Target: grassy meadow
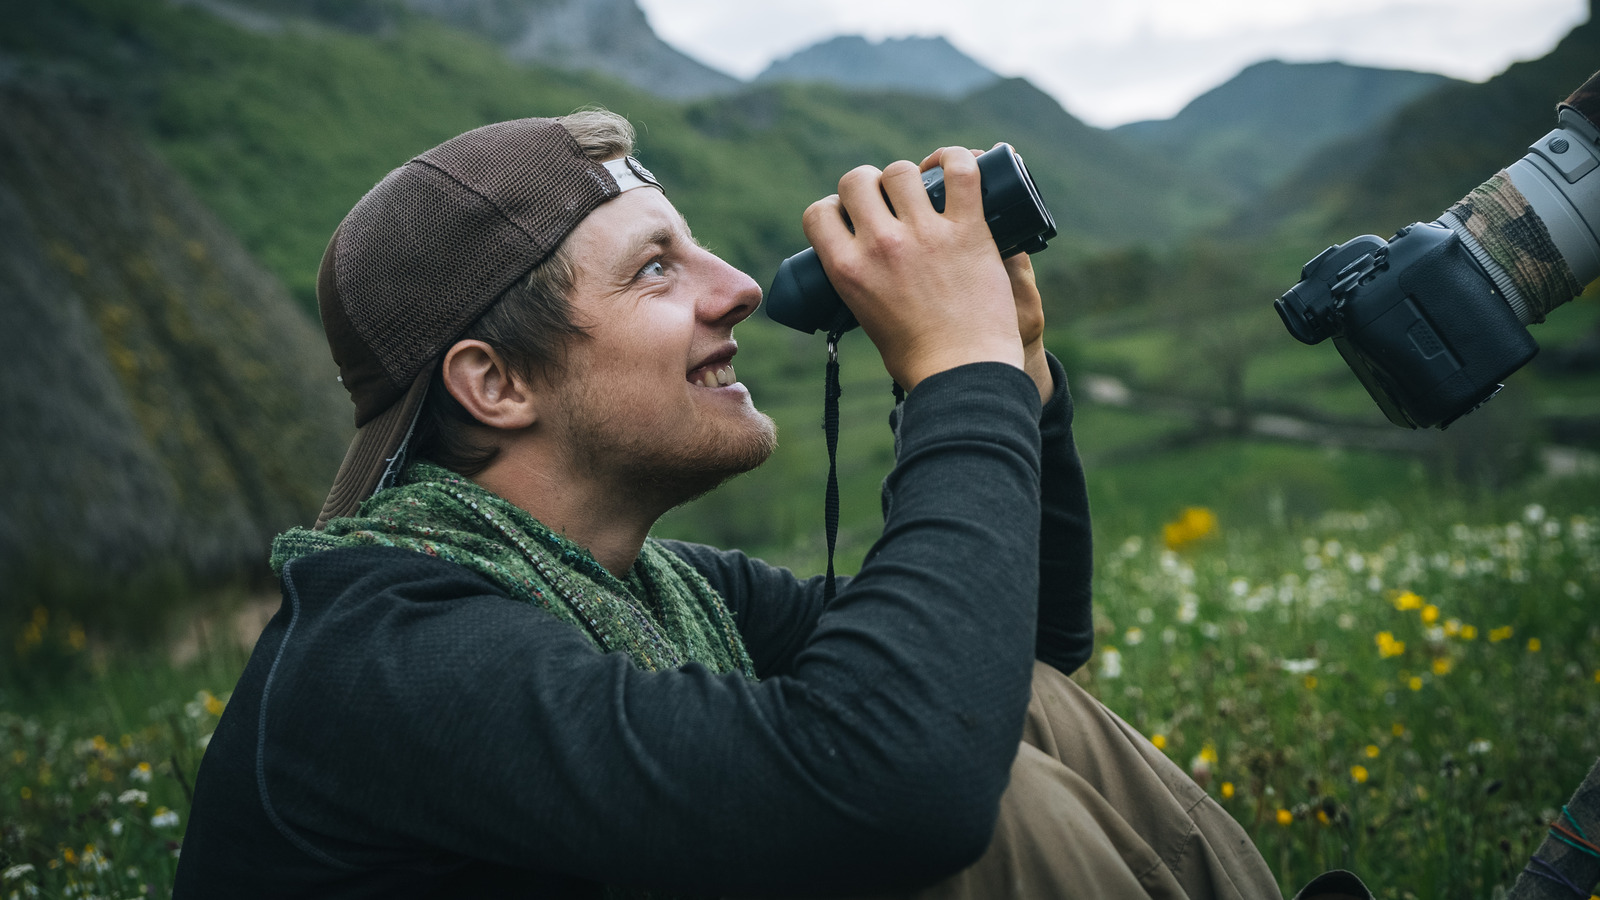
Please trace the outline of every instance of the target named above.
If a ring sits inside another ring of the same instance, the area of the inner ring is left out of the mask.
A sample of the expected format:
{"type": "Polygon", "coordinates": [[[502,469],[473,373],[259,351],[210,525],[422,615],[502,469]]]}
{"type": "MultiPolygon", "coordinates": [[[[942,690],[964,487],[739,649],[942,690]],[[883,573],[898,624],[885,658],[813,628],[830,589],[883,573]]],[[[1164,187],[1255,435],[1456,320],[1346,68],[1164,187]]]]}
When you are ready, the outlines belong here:
{"type": "MultiPolygon", "coordinates": [[[[1489,897],[1508,886],[1600,749],[1600,625],[1591,612],[1600,583],[1600,478],[1528,482],[1515,491],[1473,500],[1424,498],[1433,488],[1416,484],[1403,504],[1386,500],[1302,518],[1270,505],[1254,517],[1174,501],[1164,521],[1139,531],[1118,530],[1127,517],[1109,516],[1097,534],[1098,653],[1077,678],[1187,770],[1248,829],[1288,892],[1327,867],[1352,868],[1386,898],[1489,897]]],[[[107,650],[43,606],[11,642],[17,660],[0,691],[0,897],[165,897],[179,853],[194,773],[246,653],[214,629],[175,666],[169,648],[107,650]],[[49,674],[48,680],[26,678],[30,667],[49,674]]],[[[840,549],[847,569],[865,547],[857,535],[840,549]]],[[[795,565],[821,552],[811,545],[792,548],[795,565]]],[[[1221,456],[1247,461],[1250,448],[1232,447],[1221,456]]],[[[215,601],[226,610],[244,602],[236,593],[215,601]]]]}

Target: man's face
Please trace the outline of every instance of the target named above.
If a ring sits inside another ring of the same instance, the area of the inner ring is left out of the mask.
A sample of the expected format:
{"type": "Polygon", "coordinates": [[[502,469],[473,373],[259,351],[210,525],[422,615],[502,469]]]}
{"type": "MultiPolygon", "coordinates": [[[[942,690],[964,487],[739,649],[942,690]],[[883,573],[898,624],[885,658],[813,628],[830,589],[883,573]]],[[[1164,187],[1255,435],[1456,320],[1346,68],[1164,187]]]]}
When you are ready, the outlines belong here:
{"type": "Polygon", "coordinates": [[[755,282],[695,242],[683,218],[659,190],[639,187],[598,207],[567,237],[566,248],[577,275],[569,298],[575,323],[586,327],[587,337],[571,342],[556,389],[557,405],[545,421],[562,437],[574,466],[586,475],[644,492],[671,504],[685,501],[766,460],[776,443],[773,421],[753,407],[749,393],[734,377],[732,327],[756,310],[762,294],[755,282]]]}

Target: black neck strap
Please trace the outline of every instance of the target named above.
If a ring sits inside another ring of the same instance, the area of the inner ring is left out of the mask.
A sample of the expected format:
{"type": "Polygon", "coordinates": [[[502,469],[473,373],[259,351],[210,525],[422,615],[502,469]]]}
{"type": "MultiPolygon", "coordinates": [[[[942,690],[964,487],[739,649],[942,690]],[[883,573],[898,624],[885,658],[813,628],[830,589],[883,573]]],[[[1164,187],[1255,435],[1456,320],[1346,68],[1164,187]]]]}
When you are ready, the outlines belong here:
{"type": "Polygon", "coordinates": [[[828,362],[826,367],[824,417],[823,424],[829,461],[824,513],[827,550],[827,570],[824,591],[824,603],[831,602],[836,594],[836,585],[834,559],[839,517],[839,495],[836,458],[839,426],[839,400],[841,393],[837,352],[837,344],[845,329],[836,325],[827,335],[828,362]]]}

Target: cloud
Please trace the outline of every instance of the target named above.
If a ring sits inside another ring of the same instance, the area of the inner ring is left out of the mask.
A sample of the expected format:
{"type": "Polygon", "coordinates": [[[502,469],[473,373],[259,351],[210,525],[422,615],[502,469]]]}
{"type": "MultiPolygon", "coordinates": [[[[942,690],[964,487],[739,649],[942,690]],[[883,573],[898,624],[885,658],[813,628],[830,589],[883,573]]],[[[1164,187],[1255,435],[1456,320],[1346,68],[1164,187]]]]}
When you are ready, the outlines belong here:
{"type": "Polygon", "coordinates": [[[1123,0],[1115,4],[1082,0],[1011,0],[1000,17],[988,6],[961,0],[768,0],[755,4],[727,0],[639,0],[661,37],[709,64],[749,79],[772,60],[837,34],[859,34],[872,38],[939,34],[998,73],[1028,77],[1087,122],[1107,126],[1137,119],[1169,117],[1195,96],[1231,77],[1250,63],[1269,58],[1303,61],[1341,60],[1356,64],[1432,71],[1472,80],[1486,79],[1515,61],[1544,55],[1569,29],[1588,18],[1587,0],[1335,0],[1208,0],[1123,0]]]}

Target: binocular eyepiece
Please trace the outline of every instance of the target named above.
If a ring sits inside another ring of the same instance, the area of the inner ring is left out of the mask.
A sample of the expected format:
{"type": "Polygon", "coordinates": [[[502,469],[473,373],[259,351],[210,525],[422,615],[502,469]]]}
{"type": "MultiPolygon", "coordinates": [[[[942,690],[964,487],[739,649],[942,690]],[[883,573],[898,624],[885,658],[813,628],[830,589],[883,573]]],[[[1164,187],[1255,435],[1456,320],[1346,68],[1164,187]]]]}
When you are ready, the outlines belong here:
{"type": "MultiPolygon", "coordinates": [[[[1022,160],[1008,144],[1002,144],[976,157],[982,185],[984,215],[992,236],[1003,257],[1020,252],[1036,253],[1057,235],[1053,220],[1022,160]]],[[[829,281],[814,249],[808,248],[781,262],[765,301],[768,315],[773,321],[807,333],[850,330],[858,324],[829,281]]],[[[942,168],[936,167],[922,173],[922,181],[935,210],[942,213],[945,205],[945,186],[942,168]]]]}

